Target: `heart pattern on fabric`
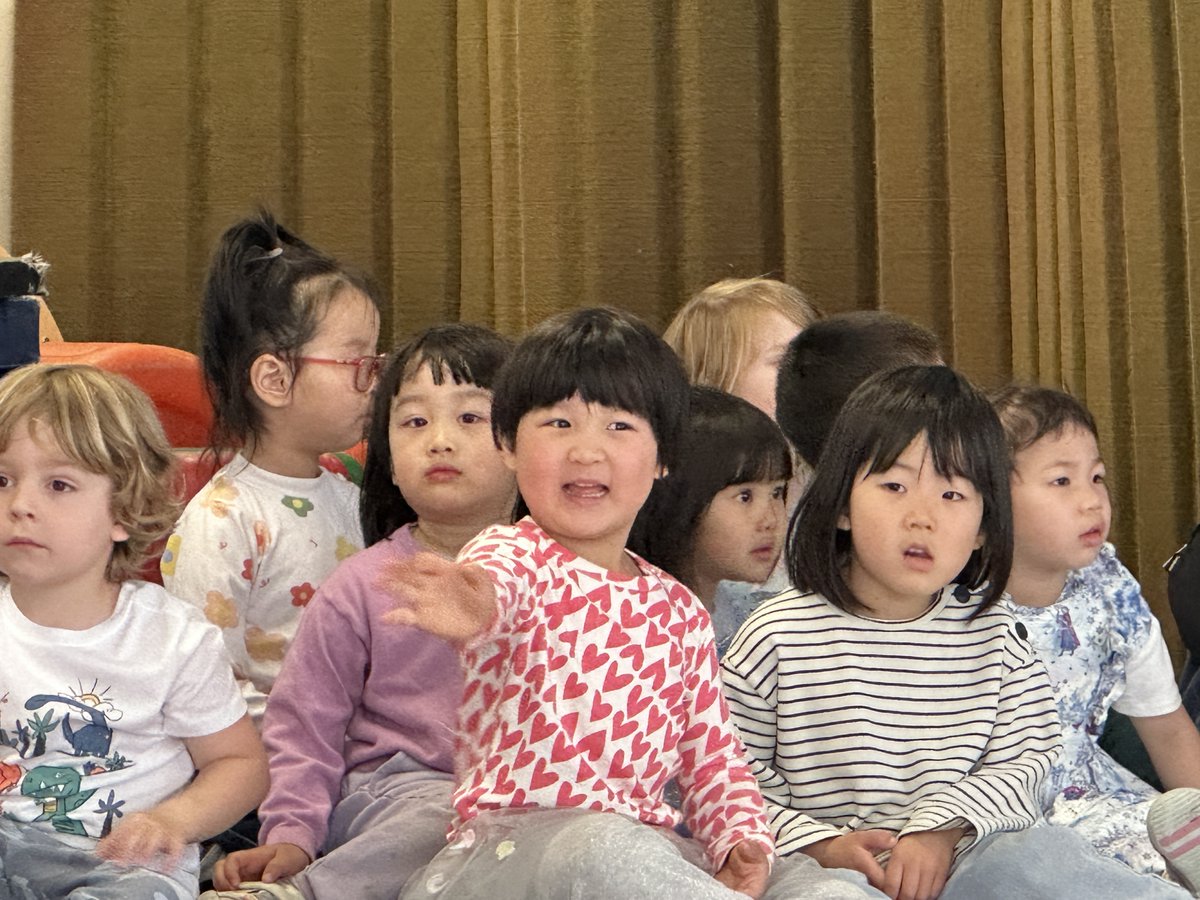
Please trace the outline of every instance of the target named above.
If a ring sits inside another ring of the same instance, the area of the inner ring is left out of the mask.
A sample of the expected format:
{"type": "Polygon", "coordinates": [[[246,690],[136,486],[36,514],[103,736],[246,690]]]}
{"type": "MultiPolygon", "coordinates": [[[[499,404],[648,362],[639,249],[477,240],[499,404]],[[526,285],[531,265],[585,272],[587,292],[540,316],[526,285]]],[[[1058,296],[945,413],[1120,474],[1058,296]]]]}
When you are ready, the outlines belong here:
{"type": "Polygon", "coordinates": [[[480,810],[515,806],[576,807],[619,812],[659,826],[677,824],[680,815],[663,800],[664,785],[675,776],[685,788],[689,823],[712,852],[748,835],[762,843],[770,836],[756,782],[744,763],[717,680],[715,650],[707,614],[687,588],[645,563],[640,578],[616,578],[569,553],[529,521],[490,529],[465,548],[461,559],[487,570],[497,589],[501,616],[495,631],[463,652],[466,675],[455,764],[459,779],[453,800],[459,825],[480,810]]]}

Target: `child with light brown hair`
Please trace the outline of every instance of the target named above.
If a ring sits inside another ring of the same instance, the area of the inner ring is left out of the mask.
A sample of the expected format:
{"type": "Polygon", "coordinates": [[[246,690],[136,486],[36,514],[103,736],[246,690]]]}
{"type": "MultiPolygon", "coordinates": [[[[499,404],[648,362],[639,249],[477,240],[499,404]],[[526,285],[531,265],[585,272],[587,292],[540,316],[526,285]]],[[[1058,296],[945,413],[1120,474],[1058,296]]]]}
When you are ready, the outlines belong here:
{"type": "Polygon", "coordinates": [[[719,280],[692,296],[677,313],[663,334],[664,339],[682,360],[689,380],[693,384],[715,387],[749,401],[774,418],[775,412],[775,381],[780,362],[790,340],[822,316],[820,310],[798,289],[781,281],[764,277],[719,280]]]}
{"type": "Polygon", "coordinates": [[[0,379],[0,572],[0,696],[0,884],[27,884],[32,896],[141,897],[195,897],[198,891],[198,842],[233,824],[262,798],[267,788],[266,758],[235,681],[219,632],[195,610],[156,585],[134,579],[153,544],[169,530],[177,510],[172,452],[148,398],[124,378],[86,366],[32,365],[0,379]]]}

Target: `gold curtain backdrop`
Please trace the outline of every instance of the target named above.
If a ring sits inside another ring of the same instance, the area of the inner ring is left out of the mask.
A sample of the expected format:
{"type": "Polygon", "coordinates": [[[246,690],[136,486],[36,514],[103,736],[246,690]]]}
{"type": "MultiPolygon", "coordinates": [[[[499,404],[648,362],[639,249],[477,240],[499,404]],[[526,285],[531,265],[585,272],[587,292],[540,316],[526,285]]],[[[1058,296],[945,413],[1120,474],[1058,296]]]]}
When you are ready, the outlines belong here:
{"type": "Polygon", "coordinates": [[[1088,402],[1101,424],[1117,516],[1113,534],[1122,557],[1141,578],[1177,650],[1159,567],[1197,519],[1197,367],[1200,237],[1200,4],[1178,0],[776,0],[460,0],[339,0],[333,3],[214,0],[65,0],[17,5],[13,162],[13,249],[37,249],[51,261],[51,304],[68,339],[152,342],[195,349],[197,302],[211,248],[224,227],[262,202],[306,238],[372,273],[385,291],[384,343],[449,318],[490,324],[511,336],[562,308],[599,304],[626,306],[661,327],[690,292],[720,277],[771,274],[801,286],[828,311],[882,307],[928,324],[941,335],[953,363],[986,387],[1015,378],[1066,387],[1088,402]]]}

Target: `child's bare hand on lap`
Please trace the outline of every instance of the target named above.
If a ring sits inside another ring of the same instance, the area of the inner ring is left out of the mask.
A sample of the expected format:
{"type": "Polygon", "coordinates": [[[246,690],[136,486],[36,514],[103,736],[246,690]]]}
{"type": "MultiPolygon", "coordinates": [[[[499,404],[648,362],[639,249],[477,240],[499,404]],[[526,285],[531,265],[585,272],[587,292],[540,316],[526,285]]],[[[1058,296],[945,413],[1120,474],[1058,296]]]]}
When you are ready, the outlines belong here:
{"type": "Polygon", "coordinates": [[[716,879],[729,888],[755,898],[759,898],[766,887],[770,872],[770,865],[766,853],[757,845],[744,841],[734,845],[721,868],[715,875],[716,879]]]}
{"type": "Polygon", "coordinates": [[[215,865],[213,882],[216,888],[223,891],[234,890],[243,882],[254,881],[273,883],[298,873],[310,864],[311,860],[306,852],[297,845],[289,843],[273,843],[245,850],[237,851],[223,858],[215,865]]]}
{"type": "Polygon", "coordinates": [[[896,846],[897,840],[894,832],[882,829],[869,829],[862,831],[854,831],[806,846],[802,851],[827,868],[844,868],[856,870],[864,874],[872,886],[882,890],[885,879],[884,869],[876,859],[877,854],[891,849],[896,846]]]}
{"type": "Polygon", "coordinates": [[[109,835],[99,841],[96,851],[99,856],[119,866],[141,866],[168,874],[176,868],[187,842],[171,824],[150,812],[133,813],[116,825],[109,835]]]}
{"type": "Polygon", "coordinates": [[[901,837],[896,843],[886,867],[886,877],[881,890],[896,900],[933,900],[939,896],[946,882],[955,847],[963,835],[963,828],[953,828],[945,830],[915,832],[901,837]]]}

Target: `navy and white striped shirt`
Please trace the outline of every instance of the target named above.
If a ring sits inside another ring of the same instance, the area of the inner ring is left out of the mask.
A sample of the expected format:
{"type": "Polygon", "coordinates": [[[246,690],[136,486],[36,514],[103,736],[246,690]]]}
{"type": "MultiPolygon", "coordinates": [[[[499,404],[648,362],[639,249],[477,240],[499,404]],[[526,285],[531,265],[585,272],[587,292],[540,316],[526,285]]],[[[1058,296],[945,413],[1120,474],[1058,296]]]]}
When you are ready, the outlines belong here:
{"type": "Polygon", "coordinates": [[[818,595],[789,590],[766,601],[744,622],[723,661],[722,675],[729,704],[765,798],[780,855],[847,832],[881,827],[901,834],[964,825],[973,841],[993,832],[1025,828],[1040,817],[1040,786],[1061,747],[1061,730],[1047,675],[1009,612],[997,605],[969,619],[983,598],[952,586],[919,618],[902,622],[872,620],[841,611],[818,595]]]}

